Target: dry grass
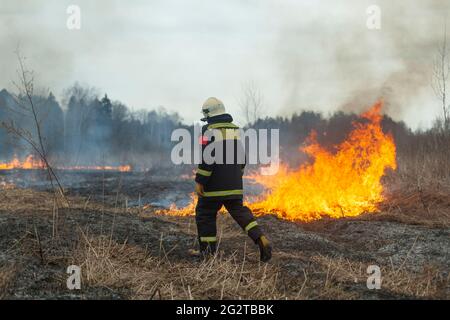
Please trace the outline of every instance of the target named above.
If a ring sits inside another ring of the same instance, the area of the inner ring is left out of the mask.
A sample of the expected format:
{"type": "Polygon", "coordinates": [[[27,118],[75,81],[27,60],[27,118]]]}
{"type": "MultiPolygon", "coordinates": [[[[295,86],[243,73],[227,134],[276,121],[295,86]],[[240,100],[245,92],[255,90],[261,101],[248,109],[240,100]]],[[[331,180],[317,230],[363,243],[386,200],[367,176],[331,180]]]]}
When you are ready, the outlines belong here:
{"type": "MultiPolygon", "coordinates": [[[[316,255],[308,259],[308,265],[300,276],[293,278],[286,273],[281,265],[263,264],[246,261],[245,255],[241,256],[237,253],[226,256],[222,252],[211,258],[197,262],[181,261],[172,261],[164,254],[160,257],[151,256],[139,247],[117,243],[106,237],[86,239],[82,241],[74,253],[72,263],[80,265],[83,271],[83,286],[107,288],[113,292],[120,292],[122,298],[133,299],[361,299],[371,293],[366,286],[367,276],[367,263],[346,258],[316,255]]],[[[445,299],[449,278],[444,277],[441,270],[428,265],[420,272],[411,272],[402,266],[381,266],[382,283],[380,292],[372,292],[386,298],[435,298],[445,299]]]]}
{"type": "MultiPolygon", "coordinates": [[[[331,255],[314,254],[310,256],[303,255],[300,250],[296,253],[276,250],[274,262],[267,264],[258,263],[246,249],[226,254],[222,251],[210,259],[196,261],[179,259],[170,254],[171,249],[166,250],[161,241],[159,254],[154,256],[141,247],[114,241],[111,236],[89,237],[83,235],[69,262],[82,266],[84,285],[91,288],[102,287],[114,292],[120,292],[122,298],[135,299],[337,299],[398,298],[444,299],[448,298],[447,289],[449,282],[449,275],[433,265],[426,265],[417,271],[412,271],[408,262],[409,252],[401,264],[380,264],[382,279],[381,290],[368,290],[366,284],[368,262],[340,255],[335,256],[331,255]],[[304,264],[303,268],[291,268],[288,261],[298,261],[304,264]]],[[[221,219],[224,228],[228,228],[229,219],[221,219]]],[[[182,224],[181,228],[189,228],[189,224],[182,224]]]]}
{"type": "MultiPolygon", "coordinates": [[[[159,232],[153,226],[161,226],[165,232],[183,235],[181,245],[186,251],[193,246],[195,239],[195,226],[192,217],[145,217],[132,210],[126,213],[121,210],[102,206],[97,203],[88,203],[83,199],[71,198],[72,210],[60,209],[61,220],[67,219],[66,228],[56,237],[51,233],[54,210],[52,195],[32,190],[4,190],[2,197],[9,199],[8,203],[2,203],[0,208],[13,214],[13,226],[21,219],[34,218],[17,230],[8,230],[8,255],[16,255],[17,264],[7,264],[0,268],[0,297],[10,298],[19,290],[25,290],[23,297],[70,297],[80,298],[167,299],[344,299],[399,298],[448,298],[448,273],[431,265],[427,265],[412,273],[407,262],[399,265],[380,264],[382,276],[382,290],[368,290],[366,286],[368,261],[356,258],[353,254],[339,255],[332,248],[307,251],[294,243],[300,240],[296,236],[303,229],[295,227],[289,222],[279,222],[276,227],[283,232],[282,239],[293,244],[275,250],[273,262],[266,264],[258,263],[253,248],[236,251],[245,242],[245,236],[230,218],[219,217],[219,230],[229,247],[210,259],[204,260],[185,255],[178,255],[171,245],[180,241],[154,240],[153,246],[160,250],[148,250],[146,240],[135,239],[135,243],[129,243],[125,225],[143,226],[146,218],[150,219],[148,232],[159,232]],[[65,289],[66,269],[70,264],[80,265],[82,272],[82,290],[76,294],[65,289]],[[35,270],[45,270],[46,277],[36,284],[34,276],[35,270]],[[87,228],[77,226],[79,222],[89,223],[87,228]],[[33,275],[23,276],[24,271],[33,275]]],[[[371,219],[381,219],[385,216],[398,216],[396,206],[403,208],[410,204],[412,211],[421,200],[414,193],[410,198],[392,199],[390,213],[371,215],[371,219]]],[[[423,221],[433,221],[438,224],[434,211],[446,205],[446,195],[433,194],[435,207],[430,207],[430,216],[421,217],[423,221]]],[[[404,217],[414,223],[418,221],[417,216],[405,212],[404,217]]],[[[430,197],[427,203],[433,203],[430,197]]]]}
{"type": "MultiPolygon", "coordinates": [[[[322,298],[331,299],[352,299],[359,298],[362,291],[367,291],[366,282],[368,277],[367,270],[367,263],[353,261],[343,257],[330,257],[319,255],[311,258],[311,263],[314,267],[309,270],[305,271],[306,280],[303,292],[301,298],[312,299],[322,298]],[[355,287],[355,290],[349,292],[348,287],[355,287]]],[[[390,265],[392,266],[380,266],[381,272],[381,285],[382,295],[387,298],[437,298],[446,299],[446,287],[449,282],[449,278],[442,275],[442,271],[430,266],[425,266],[421,272],[413,272],[406,270],[404,265],[398,266],[390,265]]]]}
{"type": "Polygon", "coordinates": [[[8,289],[12,286],[16,276],[17,272],[18,271],[16,266],[12,264],[1,267],[0,268],[0,299],[2,299],[7,296],[8,289]]]}
{"type": "Polygon", "coordinates": [[[424,225],[430,227],[435,227],[446,228],[450,227],[450,189],[447,191],[440,189],[431,190],[429,187],[427,190],[409,189],[404,188],[399,190],[392,190],[385,201],[380,208],[381,213],[372,216],[374,220],[379,220],[386,219],[403,223],[424,225]]]}
{"type": "Polygon", "coordinates": [[[391,218],[396,221],[412,224],[420,224],[432,227],[450,227],[450,133],[435,129],[428,131],[411,134],[403,141],[399,141],[397,148],[397,159],[398,167],[396,171],[388,173],[383,182],[386,189],[386,200],[381,209],[384,214],[375,218],[391,218]]]}
{"type": "Polygon", "coordinates": [[[40,211],[47,211],[53,207],[54,201],[50,194],[43,192],[36,191],[29,189],[26,190],[17,188],[11,188],[4,190],[0,193],[0,210],[12,212],[40,211]]]}
{"type": "MultiPolygon", "coordinates": [[[[0,183],[0,210],[8,212],[23,213],[27,213],[40,211],[45,212],[52,212],[56,209],[67,208],[66,204],[61,203],[60,199],[55,199],[54,193],[50,193],[36,190],[19,188],[13,185],[9,185],[5,190],[0,183]]],[[[70,209],[94,210],[97,211],[104,210],[107,206],[110,213],[112,211],[117,213],[126,211],[125,208],[118,208],[98,202],[92,201],[88,198],[73,196],[69,196],[67,199],[70,209]]]]}
{"type": "Polygon", "coordinates": [[[104,287],[122,292],[126,298],[135,299],[280,299],[285,297],[278,290],[277,285],[278,269],[272,265],[250,263],[236,253],[228,256],[219,253],[208,259],[201,260],[197,262],[181,261],[171,261],[162,248],[161,256],[150,256],[148,252],[139,247],[118,243],[107,237],[86,238],[83,234],[83,239],[73,254],[72,263],[79,265],[83,271],[84,285],[95,287],[104,287]]]}

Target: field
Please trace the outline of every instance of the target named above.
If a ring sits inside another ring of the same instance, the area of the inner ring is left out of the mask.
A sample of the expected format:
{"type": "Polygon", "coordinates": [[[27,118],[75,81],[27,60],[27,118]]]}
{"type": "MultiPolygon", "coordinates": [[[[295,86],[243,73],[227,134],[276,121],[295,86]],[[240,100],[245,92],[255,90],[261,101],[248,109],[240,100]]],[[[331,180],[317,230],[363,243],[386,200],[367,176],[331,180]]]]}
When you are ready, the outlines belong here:
{"type": "Polygon", "coordinates": [[[0,193],[0,297],[6,299],[282,299],[449,299],[450,197],[445,193],[420,191],[403,187],[401,192],[393,188],[378,213],[364,214],[355,218],[323,219],[307,223],[285,221],[268,214],[261,215],[258,220],[274,244],[274,257],[267,265],[259,262],[257,249],[228,215],[219,215],[219,253],[213,258],[203,261],[196,253],[196,230],[194,218],[165,215],[169,203],[176,203],[180,206],[187,204],[193,185],[190,177],[181,178],[141,173],[61,173],[61,179],[67,187],[68,206],[57,205],[52,193],[48,192],[38,173],[19,171],[2,174],[2,189],[0,193]],[[66,285],[68,265],[80,265],[82,274],[82,290],[68,290],[66,285]],[[380,289],[369,290],[366,286],[368,265],[378,265],[381,270],[382,281],[380,289]]]}
{"type": "Polygon", "coordinates": [[[330,5],[329,1],[257,1],[200,2],[196,1],[109,2],[99,5],[84,1],[69,5],[59,1],[2,1],[0,32],[1,53],[0,78],[0,300],[210,300],[450,300],[450,35],[444,14],[450,12],[450,0],[416,0],[414,5],[384,0],[372,4],[354,0],[349,11],[343,2],[330,5]],[[244,194],[244,202],[257,219],[241,214],[242,229],[224,209],[217,214],[217,253],[203,257],[197,241],[214,242],[216,238],[205,218],[198,238],[195,212],[197,197],[229,197],[244,194]],[[260,249],[245,233],[257,234],[264,259],[269,256],[265,239],[255,227],[259,225],[273,246],[271,261],[260,263],[260,249]]]}

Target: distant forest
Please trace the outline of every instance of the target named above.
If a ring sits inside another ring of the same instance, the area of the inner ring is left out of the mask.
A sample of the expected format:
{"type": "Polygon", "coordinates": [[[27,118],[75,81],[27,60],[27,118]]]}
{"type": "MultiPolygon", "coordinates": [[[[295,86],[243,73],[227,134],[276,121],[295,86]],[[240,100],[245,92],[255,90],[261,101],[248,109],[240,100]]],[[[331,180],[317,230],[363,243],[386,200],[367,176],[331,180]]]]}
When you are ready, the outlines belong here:
{"type": "MultiPolygon", "coordinates": [[[[111,101],[106,94],[102,97],[97,96],[94,90],[78,85],[74,85],[64,93],[64,109],[51,92],[48,96],[33,96],[37,110],[46,149],[50,158],[54,161],[68,165],[105,165],[132,164],[150,168],[167,160],[171,148],[170,135],[174,129],[182,126],[181,119],[177,113],[169,113],[163,107],[157,110],[132,112],[123,102],[111,101]]],[[[4,89],[0,93],[0,123],[14,122],[16,126],[22,128],[35,135],[35,127],[29,115],[22,114],[17,106],[15,97],[4,89]]],[[[31,153],[28,145],[3,128],[0,128],[0,159],[9,160],[15,156],[22,157],[31,153]]]]}
{"type": "MultiPolygon", "coordinates": [[[[111,100],[107,94],[100,96],[94,90],[76,84],[64,92],[62,106],[51,92],[48,96],[34,96],[48,156],[54,161],[68,165],[110,165],[127,164],[143,169],[164,166],[171,166],[170,153],[175,142],[170,141],[172,130],[182,127],[193,130],[193,126],[184,124],[178,113],[170,113],[164,109],[133,111],[121,102],[111,100]]],[[[288,117],[280,117],[259,119],[248,125],[255,128],[278,128],[280,132],[281,158],[293,164],[304,160],[298,150],[312,130],[317,131],[319,141],[325,145],[331,146],[343,140],[352,127],[352,121],[356,120],[357,115],[337,112],[329,117],[309,110],[288,117]]],[[[386,115],[383,120],[383,129],[393,133],[398,149],[404,152],[414,152],[416,141],[422,139],[430,140],[430,133],[436,131],[438,127],[422,132],[412,132],[404,123],[394,121],[386,115]]],[[[5,89],[0,92],[0,124],[12,121],[18,126],[35,134],[31,119],[21,114],[15,106],[16,99],[5,89]]],[[[28,145],[0,126],[0,159],[4,161],[12,159],[14,156],[23,157],[31,153],[28,145]]]]}

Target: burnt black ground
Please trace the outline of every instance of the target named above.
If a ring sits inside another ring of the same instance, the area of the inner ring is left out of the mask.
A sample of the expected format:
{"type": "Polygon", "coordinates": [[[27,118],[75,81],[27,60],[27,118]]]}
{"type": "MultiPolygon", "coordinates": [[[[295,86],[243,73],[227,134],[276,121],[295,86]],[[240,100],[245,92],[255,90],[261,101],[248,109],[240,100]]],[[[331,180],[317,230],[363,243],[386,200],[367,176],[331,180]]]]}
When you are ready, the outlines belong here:
{"type": "MultiPolygon", "coordinates": [[[[15,269],[13,278],[4,289],[3,298],[12,299],[95,299],[119,299],[128,297],[127,288],[114,289],[102,287],[89,287],[80,292],[67,291],[66,283],[67,252],[71,251],[80,240],[79,229],[93,236],[108,235],[117,243],[125,243],[143,248],[152,256],[159,256],[165,252],[172,261],[196,264],[199,258],[190,254],[190,249],[196,249],[195,220],[191,217],[173,217],[156,215],[155,210],[176,200],[187,201],[193,181],[136,175],[96,174],[69,175],[61,180],[67,182],[72,177],[72,182],[67,190],[77,206],[58,210],[58,237],[52,238],[53,216],[51,206],[40,201],[41,193],[31,194],[30,190],[2,191],[0,198],[0,270],[11,268],[15,269]],[[146,211],[138,207],[139,192],[141,204],[153,204],[146,211]],[[28,198],[20,199],[23,194],[28,194],[28,198]]],[[[360,265],[364,276],[366,266],[375,264],[388,269],[401,269],[412,274],[422,275],[424,268],[431,267],[438,271],[441,279],[439,293],[435,298],[449,298],[448,277],[449,266],[450,230],[446,227],[431,227],[402,223],[385,219],[373,219],[374,214],[366,214],[356,218],[325,219],[309,223],[292,222],[278,219],[270,214],[257,219],[274,245],[274,258],[270,263],[281,270],[280,280],[287,291],[295,292],[301,287],[305,272],[319,280],[326,275],[316,262],[317,258],[332,261],[348,261],[360,265]]],[[[228,215],[220,215],[219,220],[220,249],[227,255],[246,251],[248,261],[257,263],[258,258],[257,249],[228,215]]],[[[343,281],[339,285],[341,290],[352,298],[369,299],[398,299],[421,298],[412,294],[393,292],[389,287],[374,291],[368,290],[364,282],[343,281]]],[[[28,187],[41,190],[45,188],[29,183],[28,187]]]]}

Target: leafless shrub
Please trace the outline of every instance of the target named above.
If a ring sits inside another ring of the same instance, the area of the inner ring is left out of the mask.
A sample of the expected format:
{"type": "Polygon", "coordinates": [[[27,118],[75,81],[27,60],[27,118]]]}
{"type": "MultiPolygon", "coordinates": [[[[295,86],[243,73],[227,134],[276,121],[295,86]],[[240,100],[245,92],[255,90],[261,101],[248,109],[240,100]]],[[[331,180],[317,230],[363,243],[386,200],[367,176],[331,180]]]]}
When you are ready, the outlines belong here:
{"type": "Polygon", "coordinates": [[[263,97],[260,91],[259,91],[254,83],[250,82],[243,86],[242,90],[242,94],[239,100],[239,104],[242,113],[248,125],[255,123],[259,119],[261,118],[263,109],[263,97]]]}
{"type": "Polygon", "coordinates": [[[19,67],[17,72],[18,76],[18,82],[14,82],[19,94],[14,96],[16,104],[15,103],[16,110],[13,110],[23,116],[31,118],[34,125],[35,134],[17,125],[14,120],[4,121],[0,124],[7,132],[25,141],[39,157],[44,165],[47,172],[47,175],[56,196],[57,194],[67,203],[64,195],[64,191],[56,174],[49,162],[48,158],[48,154],[44,143],[44,139],[41,128],[42,118],[38,116],[39,112],[38,107],[34,100],[35,83],[34,82],[34,73],[28,69],[25,63],[25,58],[21,55],[19,50],[16,51],[19,67]]]}
{"type": "Polygon", "coordinates": [[[447,35],[446,24],[445,24],[442,43],[439,45],[435,59],[434,64],[433,70],[432,87],[434,90],[436,95],[441,102],[442,112],[443,126],[445,130],[450,130],[450,117],[449,108],[450,106],[447,101],[448,81],[450,73],[450,63],[448,47],[447,42],[447,35]]]}

